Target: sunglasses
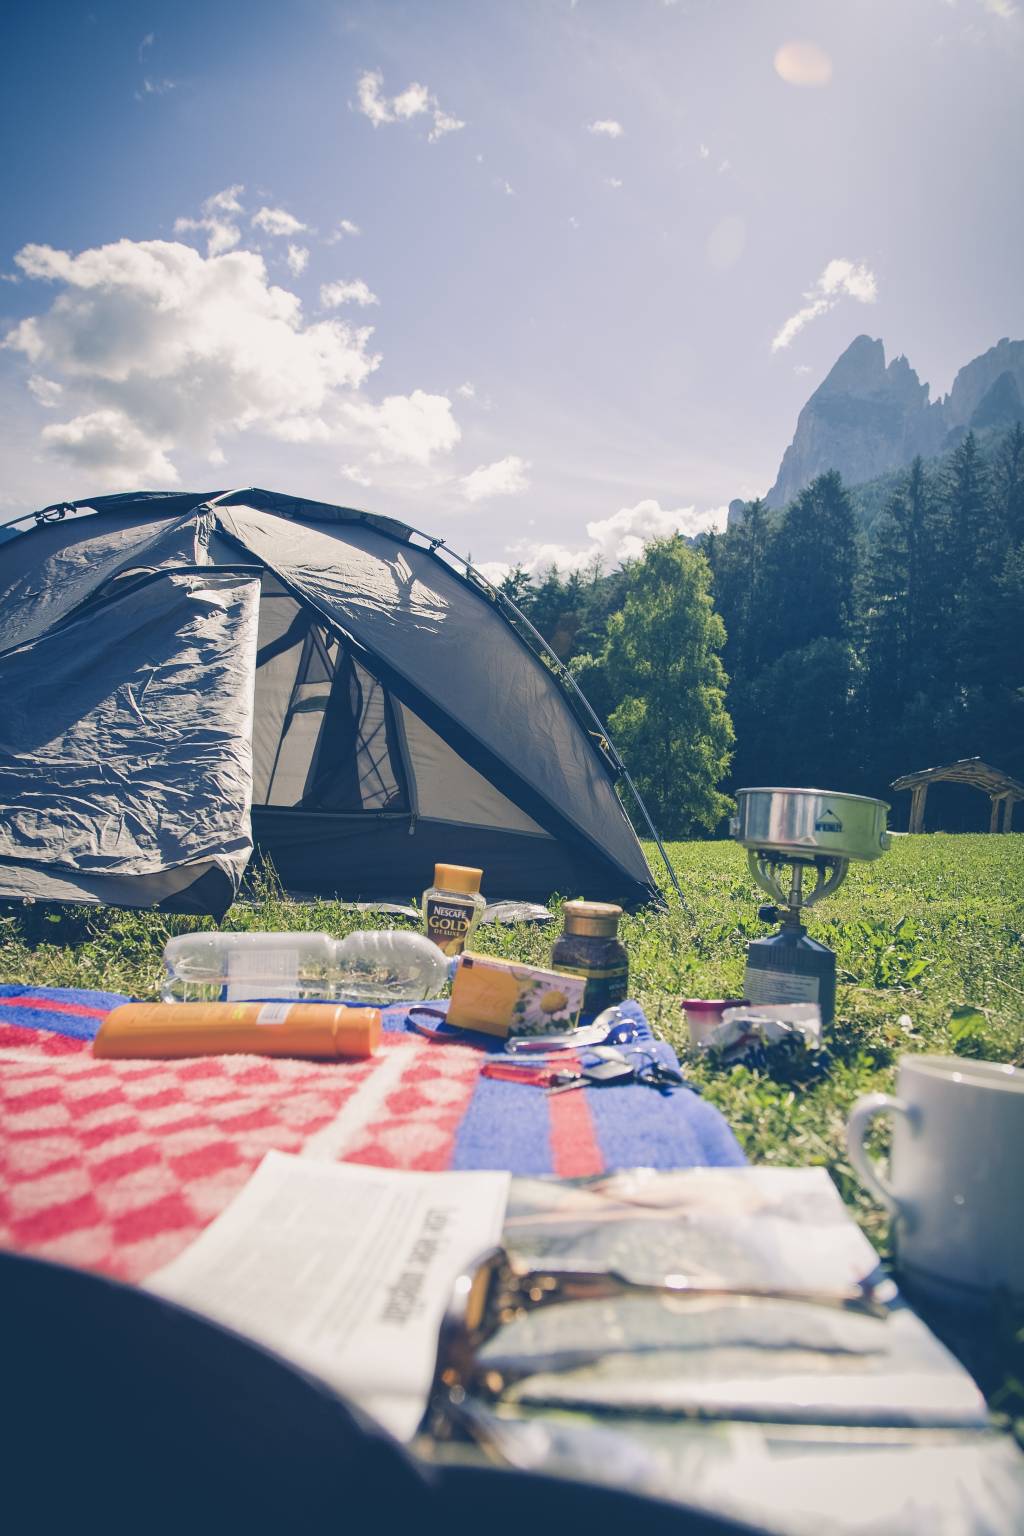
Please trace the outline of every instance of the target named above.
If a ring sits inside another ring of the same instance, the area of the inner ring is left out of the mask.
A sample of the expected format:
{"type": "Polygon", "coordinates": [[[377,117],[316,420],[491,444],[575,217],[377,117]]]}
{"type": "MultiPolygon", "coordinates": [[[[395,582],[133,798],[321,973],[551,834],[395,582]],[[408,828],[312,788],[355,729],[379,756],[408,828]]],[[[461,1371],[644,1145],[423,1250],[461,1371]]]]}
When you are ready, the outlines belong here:
{"type": "MultiPolygon", "coordinates": [[[[883,1320],[889,1316],[898,1295],[894,1282],[879,1268],[847,1289],[829,1291],[709,1284],[682,1274],[668,1274],[659,1282],[636,1282],[614,1270],[525,1268],[499,1246],[488,1250],[457,1277],[440,1331],[432,1384],[421,1432],[439,1441],[470,1440],[493,1453],[497,1427],[483,1405],[498,1402],[508,1387],[536,1371],[535,1365],[514,1366],[479,1359],[479,1351],[503,1328],[540,1309],[573,1302],[606,1301],[628,1297],[770,1301],[809,1304],[883,1320]]],[[[580,1364],[579,1350],[571,1350],[562,1357],[545,1352],[543,1368],[548,1373],[580,1364]]]]}

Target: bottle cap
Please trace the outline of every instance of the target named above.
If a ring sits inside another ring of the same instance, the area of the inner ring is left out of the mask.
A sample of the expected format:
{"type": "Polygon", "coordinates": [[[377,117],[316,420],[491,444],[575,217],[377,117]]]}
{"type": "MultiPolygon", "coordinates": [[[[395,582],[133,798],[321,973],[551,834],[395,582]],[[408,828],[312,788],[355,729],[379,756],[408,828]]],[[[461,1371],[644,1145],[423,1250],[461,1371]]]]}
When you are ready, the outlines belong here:
{"type": "Polygon", "coordinates": [[[564,904],[564,933],[578,936],[601,937],[615,937],[623,908],[617,905],[595,902],[571,901],[564,904]]]}
{"type": "Polygon", "coordinates": [[[469,894],[479,893],[483,873],[482,869],[448,864],[435,864],[434,885],[440,889],[469,894]]]}

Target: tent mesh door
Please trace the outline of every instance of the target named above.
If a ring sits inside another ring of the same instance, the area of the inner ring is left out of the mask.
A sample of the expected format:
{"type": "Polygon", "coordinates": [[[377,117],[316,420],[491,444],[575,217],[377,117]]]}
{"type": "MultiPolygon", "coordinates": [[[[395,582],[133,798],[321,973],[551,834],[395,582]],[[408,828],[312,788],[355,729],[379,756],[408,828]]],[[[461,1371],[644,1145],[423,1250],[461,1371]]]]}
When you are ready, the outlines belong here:
{"type": "Polygon", "coordinates": [[[254,804],[343,813],[366,811],[408,812],[410,807],[393,704],[382,685],[351,656],[343,643],[284,589],[267,582],[262,597],[254,715],[254,804]]]}

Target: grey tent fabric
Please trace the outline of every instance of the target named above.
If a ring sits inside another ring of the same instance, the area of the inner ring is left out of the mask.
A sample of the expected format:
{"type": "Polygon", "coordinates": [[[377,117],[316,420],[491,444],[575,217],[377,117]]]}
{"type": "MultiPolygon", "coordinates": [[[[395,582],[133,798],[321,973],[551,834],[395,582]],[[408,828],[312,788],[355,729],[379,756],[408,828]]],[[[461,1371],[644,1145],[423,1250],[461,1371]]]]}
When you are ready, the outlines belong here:
{"type": "Polygon", "coordinates": [[[0,562],[0,651],[40,636],[79,606],[106,581],[129,569],[152,570],[166,565],[187,566],[204,563],[197,535],[200,520],[192,513],[170,519],[150,513],[142,517],[100,516],[47,525],[5,546],[0,562]]]}
{"type": "Polygon", "coordinates": [[[256,858],[272,862],[286,889],[360,900],[411,899],[430,882],[434,861],[482,865],[489,895],[537,901],[559,892],[638,905],[658,897],[653,878],[616,791],[614,771],[568,700],[562,684],[488,596],[400,522],[251,489],[204,496],[144,494],[92,500],[85,511],[22,533],[0,549],[0,684],[10,702],[0,723],[0,894],[134,903],[219,913],[233,897],[254,842],[256,858]]]}
{"type": "Polygon", "coordinates": [[[651,880],[645,860],[605,767],[570,710],[553,675],[519,645],[510,643],[509,627],[498,611],[482,600],[466,603],[466,583],[427,551],[409,545],[398,549],[374,528],[313,525],[299,542],[272,512],[232,504],[218,515],[221,526],[325,614],[339,618],[351,638],[389,668],[395,690],[402,696],[402,683],[445,716],[448,730],[487,754],[494,782],[519,780],[520,795],[526,791],[527,810],[553,805],[638,880],[651,880]]]}
{"type": "Polygon", "coordinates": [[[98,877],[161,876],[144,890],[166,892],[168,884],[182,888],[219,867],[229,888],[235,889],[252,850],[250,823],[252,703],[259,587],[252,577],[211,570],[161,572],[124,591],[115,588],[105,605],[0,656],[0,894],[25,894],[17,873],[18,863],[40,866],[57,880],[98,877]],[[168,882],[169,870],[195,871],[168,882]]]}

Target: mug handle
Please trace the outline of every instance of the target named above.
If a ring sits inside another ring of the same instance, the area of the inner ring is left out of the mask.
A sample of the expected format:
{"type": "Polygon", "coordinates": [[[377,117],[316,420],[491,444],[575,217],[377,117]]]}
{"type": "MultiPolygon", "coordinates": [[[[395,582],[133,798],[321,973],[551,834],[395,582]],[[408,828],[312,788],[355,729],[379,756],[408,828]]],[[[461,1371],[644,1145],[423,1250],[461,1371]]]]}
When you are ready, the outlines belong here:
{"type": "Polygon", "coordinates": [[[877,1165],[867,1152],[865,1142],[867,1132],[874,1117],[883,1112],[902,1115],[913,1124],[914,1113],[910,1105],[902,1099],[881,1093],[872,1093],[859,1098],[853,1105],[847,1125],[846,1134],[847,1150],[852,1164],[862,1183],[892,1215],[897,1214],[900,1208],[899,1198],[878,1171],[877,1165]]]}

